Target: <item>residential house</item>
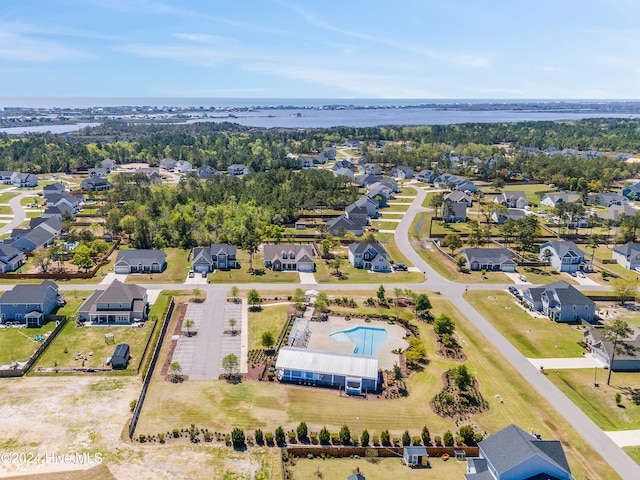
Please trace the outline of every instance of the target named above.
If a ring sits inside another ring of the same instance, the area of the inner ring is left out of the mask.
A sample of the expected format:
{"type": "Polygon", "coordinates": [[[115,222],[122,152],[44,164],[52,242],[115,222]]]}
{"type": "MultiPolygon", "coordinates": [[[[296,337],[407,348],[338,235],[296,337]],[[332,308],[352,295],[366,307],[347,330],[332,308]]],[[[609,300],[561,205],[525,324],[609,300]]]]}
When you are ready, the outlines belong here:
{"type": "Polygon", "coordinates": [[[296,245],[274,244],[266,244],[264,247],[264,260],[265,268],[270,268],[275,271],[294,271],[311,272],[315,271],[315,264],[313,258],[313,247],[310,245],[296,245]]]}
{"type": "Polygon", "coordinates": [[[136,321],[141,321],[147,318],[149,304],[146,289],[140,286],[132,284],[125,284],[116,279],[104,290],[97,290],[88,297],[78,310],[78,320],[90,322],[96,324],[130,324],[136,321]]]}
{"type": "Polygon", "coordinates": [[[105,168],[108,174],[117,169],[117,165],[116,161],[108,158],[106,159],[101,161],[96,164],[96,167],[105,168]]]}
{"type": "Polygon", "coordinates": [[[230,175],[245,175],[250,173],[250,171],[248,167],[242,164],[234,164],[227,167],[227,173],[230,175]]]}
{"type": "Polygon", "coordinates": [[[365,195],[354,202],[355,205],[365,208],[368,217],[373,218],[378,218],[380,215],[379,207],[379,203],[375,200],[365,195]]]}
{"type": "Polygon", "coordinates": [[[564,148],[560,153],[564,156],[570,156],[577,157],[580,155],[579,154],[578,150],[574,149],[564,148]]]}
{"type": "Polygon", "coordinates": [[[470,270],[477,271],[493,271],[516,272],[517,263],[513,260],[509,250],[505,248],[465,248],[458,253],[464,257],[470,270]]]}
{"type": "Polygon", "coordinates": [[[66,187],[61,183],[58,182],[47,185],[46,184],[43,188],[43,195],[45,199],[46,199],[48,195],[53,194],[60,194],[66,191],[66,187]]]}
{"type": "Polygon", "coordinates": [[[0,183],[3,184],[11,185],[13,183],[13,179],[16,173],[17,172],[9,171],[0,171],[0,183]]]}
{"type": "Polygon", "coordinates": [[[236,246],[228,244],[212,244],[208,247],[196,247],[194,250],[192,265],[192,269],[197,272],[211,272],[217,269],[226,270],[233,268],[238,268],[238,264],[236,258],[236,246]]]}
{"type": "Polygon", "coordinates": [[[177,161],[171,158],[165,158],[161,160],[159,164],[160,168],[171,172],[175,171],[177,163],[177,161]]]}
{"type": "Polygon", "coordinates": [[[204,165],[198,168],[196,173],[198,177],[198,178],[202,179],[207,178],[211,176],[220,176],[221,174],[216,168],[210,165],[204,165]]]}
{"type": "Polygon", "coordinates": [[[313,158],[313,163],[316,164],[325,164],[330,160],[324,150],[323,152],[321,152],[313,158]]]}
{"type": "Polygon", "coordinates": [[[55,239],[55,235],[46,228],[42,226],[37,227],[29,230],[23,235],[18,238],[5,240],[4,243],[9,244],[18,250],[22,252],[30,253],[39,248],[45,248],[53,243],[55,239]]]}
{"type": "Polygon", "coordinates": [[[359,224],[368,224],[368,212],[366,206],[362,206],[354,203],[346,207],[345,211],[346,213],[346,217],[355,222],[359,224]]]}
{"type": "Polygon", "coordinates": [[[508,192],[503,192],[495,197],[494,197],[493,201],[498,204],[503,205],[509,208],[523,209],[529,205],[525,192],[521,191],[506,191],[508,192]]]}
{"type": "Polygon", "coordinates": [[[552,146],[544,149],[543,152],[544,153],[549,156],[560,153],[562,152],[557,148],[552,146]]]}
{"type": "MultiPolygon", "coordinates": [[[[57,218],[53,218],[47,219],[43,217],[37,217],[31,219],[29,225],[29,229],[34,229],[38,226],[47,230],[55,236],[59,236],[62,231],[62,222],[57,218]]],[[[29,232],[27,230],[25,233],[29,232]]]]}
{"type": "Polygon", "coordinates": [[[442,215],[444,223],[449,223],[466,222],[467,216],[467,204],[463,202],[455,202],[451,200],[445,200],[443,204],[442,211],[442,215]]]}
{"type": "Polygon", "coordinates": [[[437,188],[448,188],[452,189],[452,188],[455,183],[459,179],[456,175],[449,173],[444,173],[436,176],[433,180],[433,185],[437,188]]]}
{"type": "Polygon", "coordinates": [[[551,319],[557,322],[575,322],[581,320],[592,322],[595,318],[596,306],[594,302],[568,283],[563,280],[539,287],[533,287],[526,289],[523,293],[523,301],[531,310],[542,312],[551,319]]]}
{"type": "Polygon", "coordinates": [[[616,221],[620,220],[622,216],[633,216],[636,211],[634,208],[629,205],[612,205],[604,212],[597,211],[596,216],[602,220],[611,220],[616,221]]]}
{"type": "Polygon", "coordinates": [[[64,192],[60,193],[48,193],[45,197],[48,206],[54,206],[59,207],[62,205],[66,205],[70,210],[72,214],[77,213],[81,208],[82,198],[84,197],[70,194],[69,192],[64,192]]]}
{"type": "Polygon", "coordinates": [[[325,222],[327,230],[331,235],[338,236],[343,236],[345,233],[350,232],[357,236],[362,236],[365,229],[369,221],[361,221],[361,219],[350,219],[345,215],[341,215],[325,222]]]}
{"type": "Polygon", "coordinates": [[[354,171],[348,168],[341,168],[333,171],[335,177],[336,176],[344,176],[349,178],[349,179],[353,180],[355,179],[355,175],[354,171]]]}
{"type": "Polygon", "coordinates": [[[0,244],[0,273],[6,273],[14,271],[18,269],[26,262],[26,258],[23,252],[18,250],[14,247],[10,245],[6,244],[0,244]]]}
{"type": "Polygon", "coordinates": [[[96,177],[86,179],[82,180],[80,184],[80,188],[85,191],[101,191],[108,190],[112,188],[112,186],[109,182],[102,178],[96,177]]]}
{"type": "Polygon", "coordinates": [[[36,175],[31,173],[16,173],[13,177],[12,183],[14,187],[23,188],[36,187],[38,184],[38,179],[36,175]]]}
{"type": "Polygon", "coordinates": [[[413,178],[414,174],[413,168],[406,166],[396,166],[391,169],[391,176],[402,179],[406,179],[413,178]]]}
{"type": "Polygon", "coordinates": [[[308,156],[301,156],[297,158],[299,163],[300,168],[306,169],[311,168],[314,166],[314,160],[312,157],[308,156]]]}
{"type": "Polygon", "coordinates": [[[178,160],[180,161],[176,162],[175,169],[178,173],[188,173],[192,171],[192,164],[189,162],[185,160],[178,160]]]}
{"type": "Polygon", "coordinates": [[[333,164],[332,169],[334,171],[345,168],[354,171],[356,170],[356,167],[348,160],[338,160],[333,164]]]}
{"type": "Polygon", "coordinates": [[[353,139],[351,139],[344,142],[343,146],[359,149],[361,148],[361,143],[359,140],[353,139]]]}
{"type": "Polygon", "coordinates": [[[633,158],[634,155],[632,153],[624,152],[618,152],[615,156],[616,159],[621,160],[625,160],[625,161],[630,159],[633,158]]]}
{"type": "Polygon", "coordinates": [[[588,204],[609,207],[613,205],[628,205],[628,200],[625,196],[612,192],[607,192],[603,193],[594,193],[588,195],[588,204]]]}
{"type": "Polygon", "coordinates": [[[42,215],[44,219],[54,218],[61,219],[64,213],[67,212],[72,215],[75,213],[72,208],[65,203],[63,203],[58,206],[53,205],[46,208],[42,215]]]}
{"type": "Polygon", "coordinates": [[[628,269],[635,270],[640,268],[640,243],[628,243],[614,247],[612,254],[612,259],[616,261],[620,265],[628,269]]]}
{"type": "Polygon", "coordinates": [[[640,200],[640,182],[638,182],[634,184],[623,188],[621,192],[621,194],[630,200],[637,201],[635,200],[640,200]]]}
{"type": "Polygon", "coordinates": [[[58,292],[58,287],[53,281],[45,280],[40,285],[30,284],[22,284],[16,285],[10,290],[4,293],[0,298],[0,322],[4,323],[8,320],[13,320],[25,324],[29,327],[39,327],[43,325],[45,315],[49,315],[58,305],[60,300],[60,296],[58,292]]]}
{"type": "Polygon", "coordinates": [[[626,351],[613,353],[613,343],[602,339],[602,328],[592,328],[583,334],[585,343],[588,345],[593,356],[604,364],[609,369],[613,371],[640,371],[640,328],[633,325],[629,327],[633,330],[632,336],[621,341],[621,345],[631,347],[626,351]]]}
{"type": "Polygon", "coordinates": [[[106,178],[108,174],[108,172],[106,168],[99,167],[95,167],[90,169],[89,168],[88,174],[90,178],[95,177],[102,178],[106,178]]]}
{"type": "Polygon", "coordinates": [[[366,187],[367,196],[371,198],[376,198],[378,201],[380,206],[384,206],[388,205],[388,200],[395,198],[393,191],[390,187],[380,182],[375,183],[371,184],[366,187]]]}
{"type": "Polygon", "coordinates": [[[325,158],[330,161],[336,160],[336,148],[333,146],[329,147],[324,147],[322,152],[325,158]]]}
{"type": "Polygon", "coordinates": [[[119,250],[115,261],[114,270],[116,274],[147,273],[161,273],[166,267],[166,256],[165,252],[161,250],[140,249],[138,250],[119,250]]]}
{"type": "Polygon", "coordinates": [[[478,186],[474,184],[471,180],[464,178],[460,178],[454,183],[453,188],[455,190],[459,190],[465,192],[477,192],[479,188],[478,186]]]}
{"type": "Polygon", "coordinates": [[[392,270],[387,253],[383,246],[378,242],[373,243],[356,242],[349,244],[348,253],[349,262],[356,268],[361,268],[375,272],[389,272],[392,270]]]}
{"type": "Polygon", "coordinates": [[[434,178],[437,174],[432,170],[426,169],[422,169],[417,175],[417,179],[423,182],[428,183],[432,183],[434,178]]]}
{"type": "Polygon", "coordinates": [[[381,175],[382,173],[382,167],[379,165],[375,163],[366,163],[364,164],[359,166],[358,168],[358,172],[362,174],[371,175],[381,175]]]}
{"type": "Polygon", "coordinates": [[[502,225],[508,219],[518,220],[524,218],[526,215],[525,211],[520,209],[514,208],[507,208],[504,212],[500,212],[497,210],[492,212],[491,216],[491,220],[495,223],[502,225]]]}
{"type": "Polygon", "coordinates": [[[542,440],[538,435],[533,436],[513,424],[479,442],[479,456],[467,459],[467,472],[464,476],[465,480],[574,480],[560,441],[542,440]]]}
{"type": "Polygon", "coordinates": [[[590,263],[585,260],[585,253],[577,247],[576,243],[569,241],[549,241],[540,246],[539,260],[544,261],[548,261],[557,271],[561,272],[574,273],[580,271],[591,271],[590,263]],[[544,253],[548,250],[550,255],[544,253]]]}
{"type": "Polygon", "coordinates": [[[540,152],[540,149],[536,147],[521,147],[520,150],[525,153],[532,154],[530,155],[538,156],[540,152]]]}
{"type": "Polygon", "coordinates": [[[573,203],[582,201],[579,195],[566,192],[561,192],[557,193],[551,193],[543,195],[540,204],[554,208],[561,203],[573,203]]]}
{"type": "Polygon", "coordinates": [[[455,190],[450,192],[443,197],[443,200],[448,201],[446,200],[456,203],[463,203],[467,207],[472,207],[472,197],[468,194],[462,191],[455,190]]]}

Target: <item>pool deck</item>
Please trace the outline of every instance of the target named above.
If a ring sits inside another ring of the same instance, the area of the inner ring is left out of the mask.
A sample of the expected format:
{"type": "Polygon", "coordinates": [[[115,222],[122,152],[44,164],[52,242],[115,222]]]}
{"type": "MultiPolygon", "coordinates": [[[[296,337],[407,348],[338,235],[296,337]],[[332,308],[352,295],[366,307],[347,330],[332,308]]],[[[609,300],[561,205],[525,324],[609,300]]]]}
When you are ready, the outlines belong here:
{"type": "Polygon", "coordinates": [[[337,341],[330,337],[331,334],[360,326],[372,328],[382,328],[386,330],[388,334],[388,339],[379,349],[377,355],[379,362],[379,368],[382,370],[392,370],[394,365],[399,363],[399,355],[391,353],[394,350],[399,349],[403,350],[408,347],[408,343],[404,340],[405,332],[403,327],[395,324],[393,325],[383,321],[376,321],[366,322],[361,319],[353,319],[348,321],[341,317],[329,317],[329,320],[325,322],[309,322],[309,328],[311,333],[309,341],[308,348],[312,349],[325,350],[344,353],[353,353],[355,347],[354,343],[337,341]]]}

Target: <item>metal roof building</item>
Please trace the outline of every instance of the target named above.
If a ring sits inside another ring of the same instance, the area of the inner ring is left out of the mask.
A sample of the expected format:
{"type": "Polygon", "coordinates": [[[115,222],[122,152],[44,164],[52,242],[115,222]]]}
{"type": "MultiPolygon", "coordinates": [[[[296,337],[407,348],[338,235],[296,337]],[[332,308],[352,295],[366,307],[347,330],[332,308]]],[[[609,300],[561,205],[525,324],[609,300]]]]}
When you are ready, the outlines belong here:
{"type": "Polygon", "coordinates": [[[378,359],[374,357],[334,352],[291,347],[284,347],[280,349],[276,363],[276,373],[279,381],[342,388],[349,394],[361,394],[365,392],[377,391],[379,383],[378,359]]]}

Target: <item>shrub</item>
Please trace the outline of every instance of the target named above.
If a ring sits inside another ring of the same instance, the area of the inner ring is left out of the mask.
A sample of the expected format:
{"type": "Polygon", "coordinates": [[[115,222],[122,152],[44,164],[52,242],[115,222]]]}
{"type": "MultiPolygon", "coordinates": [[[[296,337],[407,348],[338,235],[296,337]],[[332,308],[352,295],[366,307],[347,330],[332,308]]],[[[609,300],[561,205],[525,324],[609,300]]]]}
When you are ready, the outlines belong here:
{"type": "Polygon", "coordinates": [[[235,428],[234,428],[231,434],[231,438],[232,444],[234,448],[239,449],[243,448],[245,445],[245,435],[242,429],[241,429],[237,427],[235,428]]]}
{"type": "Polygon", "coordinates": [[[207,442],[209,443],[213,441],[213,434],[210,432],[207,431],[203,434],[205,442],[207,442]]]}
{"type": "Polygon", "coordinates": [[[363,447],[367,447],[369,444],[370,439],[368,430],[365,429],[362,433],[360,438],[360,442],[363,447]]]}
{"type": "Polygon", "coordinates": [[[454,444],[454,438],[452,432],[449,430],[448,430],[444,433],[443,437],[444,445],[447,446],[453,446],[454,444]]]}
{"type": "Polygon", "coordinates": [[[285,434],[283,428],[280,426],[276,428],[275,433],[275,439],[276,443],[278,446],[282,446],[286,444],[285,434]]]}
{"type": "Polygon", "coordinates": [[[620,405],[622,400],[622,396],[620,392],[616,392],[615,395],[615,401],[617,405],[620,405]]]}
{"type": "Polygon", "coordinates": [[[390,435],[388,430],[383,430],[385,431],[381,432],[380,439],[382,445],[385,446],[391,446],[390,435]]]}
{"type": "Polygon", "coordinates": [[[303,420],[298,426],[296,431],[298,439],[302,442],[306,441],[307,439],[308,433],[308,429],[306,424],[303,420]]]}
{"type": "Polygon", "coordinates": [[[331,433],[330,438],[331,436],[331,444],[335,445],[339,445],[340,443],[340,438],[338,433],[331,433]]]}
{"type": "Polygon", "coordinates": [[[434,439],[435,445],[438,446],[442,446],[442,440],[440,436],[435,436],[434,439]]]}
{"type": "Polygon", "coordinates": [[[418,446],[422,445],[422,440],[420,436],[412,436],[412,445],[414,446],[418,446]]]}
{"type": "Polygon", "coordinates": [[[264,443],[264,439],[263,432],[260,430],[262,429],[259,429],[255,430],[255,440],[258,445],[262,446],[264,443]]]}
{"type": "Polygon", "coordinates": [[[266,444],[269,446],[273,446],[274,444],[274,437],[272,433],[268,432],[264,435],[264,436],[266,444]]]}
{"type": "Polygon", "coordinates": [[[427,426],[424,426],[421,435],[423,444],[426,446],[430,445],[431,443],[430,433],[427,426]]]}
{"type": "Polygon", "coordinates": [[[134,411],[137,404],[137,399],[135,399],[131,401],[129,405],[131,413],[132,412],[134,411]]]}
{"type": "Polygon", "coordinates": [[[331,438],[331,437],[330,433],[326,427],[327,426],[324,426],[319,433],[319,440],[321,445],[329,445],[331,438]]]}
{"type": "Polygon", "coordinates": [[[459,435],[463,443],[467,445],[472,445],[475,443],[474,438],[475,433],[473,427],[469,425],[463,425],[459,430],[459,435]]]}
{"type": "Polygon", "coordinates": [[[317,445],[318,443],[318,435],[316,432],[312,432],[309,436],[312,444],[317,445]]]}
{"type": "Polygon", "coordinates": [[[411,437],[408,431],[406,429],[402,436],[402,445],[405,446],[409,446],[411,443],[411,437]]]}
{"type": "Polygon", "coordinates": [[[351,442],[351,436],[350,431],[347,425],[343,425],[341,428],[339,435],[339,439],[341,444],[344,445],[349,445],[351,442]]]}
{"type": "Polygon", "coordinates": [[[158,436],[159,443],[164,444],[165,442],[165,437],[164,433],[159,433],[158,436]]]}
{"type": "Polygon", "coordinates": [[[380,446],[380,440],[378,436],[374,435],[372,438],[372,442],[374,446],[380,446]]]}
{"type": "Polygon", "coordinates": [[[173,429],[172,434],[174,438],[179,438],[180,436],[180,431],[177,429],[173,429]]]}
{"type": "Polygon", "coordinates": [[[290,431],[288,432],[287,433],[287,437],[289,441],[289,443],[295,443],[296,441],[296,434],[294,431],[290,431]]]}
{"type": "Polygon", "coordinates": [[[474,436],[474,443],[476,444],[483,440],[483,435],[480,433],[475,433],[474,436]]]}
{"type": "Polygon", "coordinates": [[[141,443],[145,443],[147,439],[146,436],[147,435],[141,434],[139,436],[139,442],[141,443]]]}

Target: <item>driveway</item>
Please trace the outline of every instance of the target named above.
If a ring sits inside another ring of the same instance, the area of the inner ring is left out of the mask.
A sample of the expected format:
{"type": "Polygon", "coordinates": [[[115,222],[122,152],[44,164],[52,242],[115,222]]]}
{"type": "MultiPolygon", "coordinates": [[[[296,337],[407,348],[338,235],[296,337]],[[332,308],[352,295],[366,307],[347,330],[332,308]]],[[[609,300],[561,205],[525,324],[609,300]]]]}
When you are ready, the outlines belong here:
{"type": "Polygon", "coordinates": [[[566,272],[562,274],[564,275],[575,281],[580,285],[595,286],[599,286],[601,285],[588,277],[581,277],[578,275],[574,277],[568,273],[567,274],[566,272]]]}
{"type": "Polygon", "coordinates": [[[300,283],[302,284],[309,285],[313,285],[317,284],[315,277],[313,272],[300,272],[299,270],[300,283]]]}
{"type": "Polygon", "coordinates": [[[608,431],[604,433],[615,442],[619,447],[623,447],[636,446],[640,445],[640,430],[628,430],[624,431],[608,431]]]}
{"type": "Polygon", "coordinates": [[[549,371],[563,369],[583,369],[604,368],[604,364],[591,355],[586,355],[582,357],[568,358],[527,358],[528,361],[538,369],[542,366],[545,370],[549,371]]]}
{"type": "Polygon", "coordinates": [[[516,284],[523,285],[532,285],[532,283],[527,281],[524,282],[518,278],[521,274],[514,272],[501,272],[516,284]]]}

